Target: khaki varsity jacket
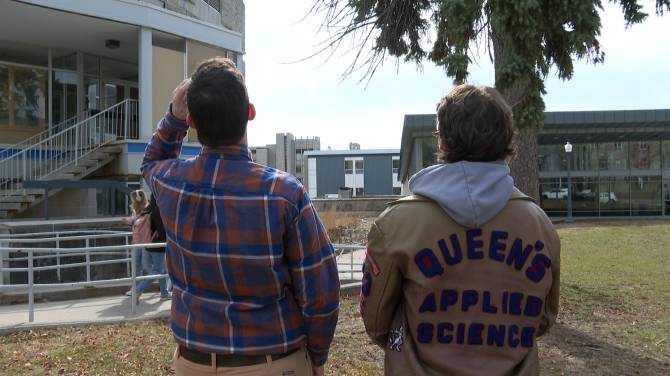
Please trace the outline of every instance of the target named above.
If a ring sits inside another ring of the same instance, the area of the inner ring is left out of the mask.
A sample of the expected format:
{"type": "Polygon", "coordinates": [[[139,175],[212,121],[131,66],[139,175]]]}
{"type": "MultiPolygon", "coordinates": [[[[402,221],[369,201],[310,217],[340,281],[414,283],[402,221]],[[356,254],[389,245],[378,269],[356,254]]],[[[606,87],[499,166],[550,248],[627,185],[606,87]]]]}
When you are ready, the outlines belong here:
{"type": "Polygon", "coordinates": [[[555,321],[559,306],[560,242],[552,223],[534,201],[514,188],[510,201],[493,219],[478,227],[467,228],[455,222],[435,201],[416,195],[393,201],[376,220],[370,231],[360,299],[360,307],[366,330],[372,340],[385,350],[385,374],[391,375],[538,375],[539,369],[536,338],[546,332],[555,321]]]}

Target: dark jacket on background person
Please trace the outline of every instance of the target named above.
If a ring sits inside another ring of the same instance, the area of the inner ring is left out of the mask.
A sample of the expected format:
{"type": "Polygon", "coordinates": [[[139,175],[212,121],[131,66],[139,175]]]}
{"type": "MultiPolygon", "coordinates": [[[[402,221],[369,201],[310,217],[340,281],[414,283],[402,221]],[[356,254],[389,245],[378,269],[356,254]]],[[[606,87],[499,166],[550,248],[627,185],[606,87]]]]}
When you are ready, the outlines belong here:
{"type": "MultiPolygon", "coordinates": [[[[157,243],[166,242],[166,236],[165,231],[161,217],[160,210],[153,195],[151,195],[150,203],[148,208],[149,210],[150,217],[151,233],[153,234],[152,241],[153,243],[157,243]]],[[[160,248],[147,248],[147,251],[152,252],[165,252],[165,247],[160,248]]]]}
{"type": "Polygon", "coordinates": [[[515,188],[506,162],[460,162],[430,166],[416,174],[409,182],[414,195],[393,202],[375,221],[370,232],[361,293],[360,307],[367,333],[385,352],[385,373],[390,375],[537,375],[539,371],[536,337],[543,334],[555,321],[558,310],[559,288],[560,242],[552,223],[534,201],[515,188]]]}

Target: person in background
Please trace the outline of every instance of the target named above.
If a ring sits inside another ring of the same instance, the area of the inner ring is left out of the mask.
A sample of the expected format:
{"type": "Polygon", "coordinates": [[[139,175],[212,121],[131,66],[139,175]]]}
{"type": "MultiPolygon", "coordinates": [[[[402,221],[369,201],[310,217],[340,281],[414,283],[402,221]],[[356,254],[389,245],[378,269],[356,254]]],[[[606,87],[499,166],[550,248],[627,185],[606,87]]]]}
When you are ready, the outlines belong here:
{"type": "MultiPolygon", "coordinates": [[[[129,206],[132,212],[132,216],[123,218],[122,221],[126,224],[131,226],[132,236],[131,244],[144,244],[141,239],[143,235],[141,231],[148,222],[143,222],[149,219],[148,215],[148,205],[149,205],[146,194],[143,190],[139,189],[138,190],[132,191],[129,196],[130,202],[129,206]]],[[[135,265],[136,276],[141,276],[143,271],[142,258],[143,249],[138,247],[134,249],[133,254],[135,265]]],[[[132,288],[125,293],[126,296],[132,296],[132,288]]]]}
{"type": "MultiPolygon", "coordinates": [[[[142,252],[142,266],[143,270],[146,275],[161,275],[166,273],[165,256],[165,246],[158,248],[145,248],[142,252]]],[[[165,233],[160,214],[160,211],[152,194],[149,205],[145,211],[149,216],[150,223],[151,243],[157,243],[165,242],[165,233]]],[[[161,295],[160,300],[167,300],[171,298],[167,288],[167,283],[165,278],[159,278],[158,281],[161,295]]],[[[143,280],[137,285],[137,297],[138,302],[140,296],[155,280],[143,280]]]]}
{"type": "Polygon", "coordinates": [[[215,58],[201,62],[190,80],[185,80],[175,89],[169,109],[146,148],[142,171],[161,212],[167,239],[167,266],[173,285],[171,328],[178,345],[173,359],[176,375],[322,375],[337,321],[339,305],[339,281],[333,247],[305,189],[298,179],[287,173],[253,162],[247,143],[247,122],[255,117],[255,108],[249,101],[243,77],[229,59],[215,58]],[[189,127],[194,128],[203,147],[199,155],[186,160],[178,159],[182,143],[189,127]]]}
{"type": "Polygon", "coordinates": [[[559,303],[560,241],[551,221],[535,202],[515,188],[507,162],[514,155],[512,111],[500,94],[493,88],[459,84],[438,104],[436,137],[442,163],[422,169],[409,180],[412,195],[394,202],[376,219],[370,230],[360,298],[360,308],[367,333],[385,352],[385,374],[390,375],[539,375],[539,364],[536,338],[546,332],[556,320],[559,303]]]}

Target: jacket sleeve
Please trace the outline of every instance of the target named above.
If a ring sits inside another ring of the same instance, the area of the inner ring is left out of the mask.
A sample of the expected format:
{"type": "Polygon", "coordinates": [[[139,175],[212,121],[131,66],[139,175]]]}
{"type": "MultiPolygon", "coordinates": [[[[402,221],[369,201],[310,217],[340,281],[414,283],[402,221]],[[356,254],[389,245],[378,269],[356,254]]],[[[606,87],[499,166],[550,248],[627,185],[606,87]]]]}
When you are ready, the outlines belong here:
{"type": "Polygon", "coordinates": [[[541,323],[540,324],[537,335],[538,337],[546,333],[551,327],[555,323],[559,309],[560,279],[560,240],[556,231],[552,229],[551,239],[552,239],[549,251],[551,255],[551,268],[552,284],[549,292],[545,300],[545,307],[541,323]]]}
{"type": "Polygon", "coordinates": [[[307,194],[302,191],[297,216],[288,227],[285,239],[285,252],[291,276],[293,294],[301,311],[307,338],[307,349],[314,365],[319,366],[326,362],[338,319],[340,287],[334,249],[322,224],[307,194]]]}
{"type": "Polygon", "coordinates": [[[387,343],[388,334],[394,315],[402,294],[402,276],[396,262],[386,247],[384,234],[375,221],[369,233],[366,256],[363,271],[363,277],[359,302],[359,306],[367,334],[375,343],[384,348],[387,343]]]}

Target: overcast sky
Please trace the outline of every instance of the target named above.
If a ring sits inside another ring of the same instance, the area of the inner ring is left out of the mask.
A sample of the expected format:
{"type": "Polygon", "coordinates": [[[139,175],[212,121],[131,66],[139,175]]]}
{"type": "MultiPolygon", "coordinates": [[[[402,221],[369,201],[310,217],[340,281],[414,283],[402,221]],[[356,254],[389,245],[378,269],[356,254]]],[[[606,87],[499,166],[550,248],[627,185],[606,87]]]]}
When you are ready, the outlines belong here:
{"type": "MultiPolygon", "coordinates": [[[[298,137],[321,137],[321,149],[347,149],[349,142],[358,142],[363,149],[400,148],[403,116],[407,114],[434,113],[436,103],[453,86],[440,67],[425,62],[420,69],[413,64],[402,64],[397,68],[395,60],[389,60],[367,85],[358,83],[359,75],[341,81],[340,77],[353,56],[342,51],[328,62],[319,57],[300,63],[286,64],[312,54],[327,34],[317,34],[321,18],[312,16],[300,21],[306,15],[313,0],[271,1],[247,0],[246,4],[246,78],[251,101],[257,106],[257,119],[249,123],[249,143],[253,146],[275,143],[275,133],[289,132],[298,137]]],[[[546,83],[548,94],[544,97],[547,111],[650,109],[670,108],[670,42],[670,13],[660,18],[654,14],[653,1],[642,0],[650,17],[644,23],[625,30],[622,13],[607,2],[605,12],[601,15],[603,25],[600,39],[605,55],[605,63],[595,66],[576,62],[574,78],[570,81],[560,81],[553,73],[546,83]]],[[[471,69],[470,82],[490,86],[494,85],[493,66],[485,54],[471,69]]]]}

